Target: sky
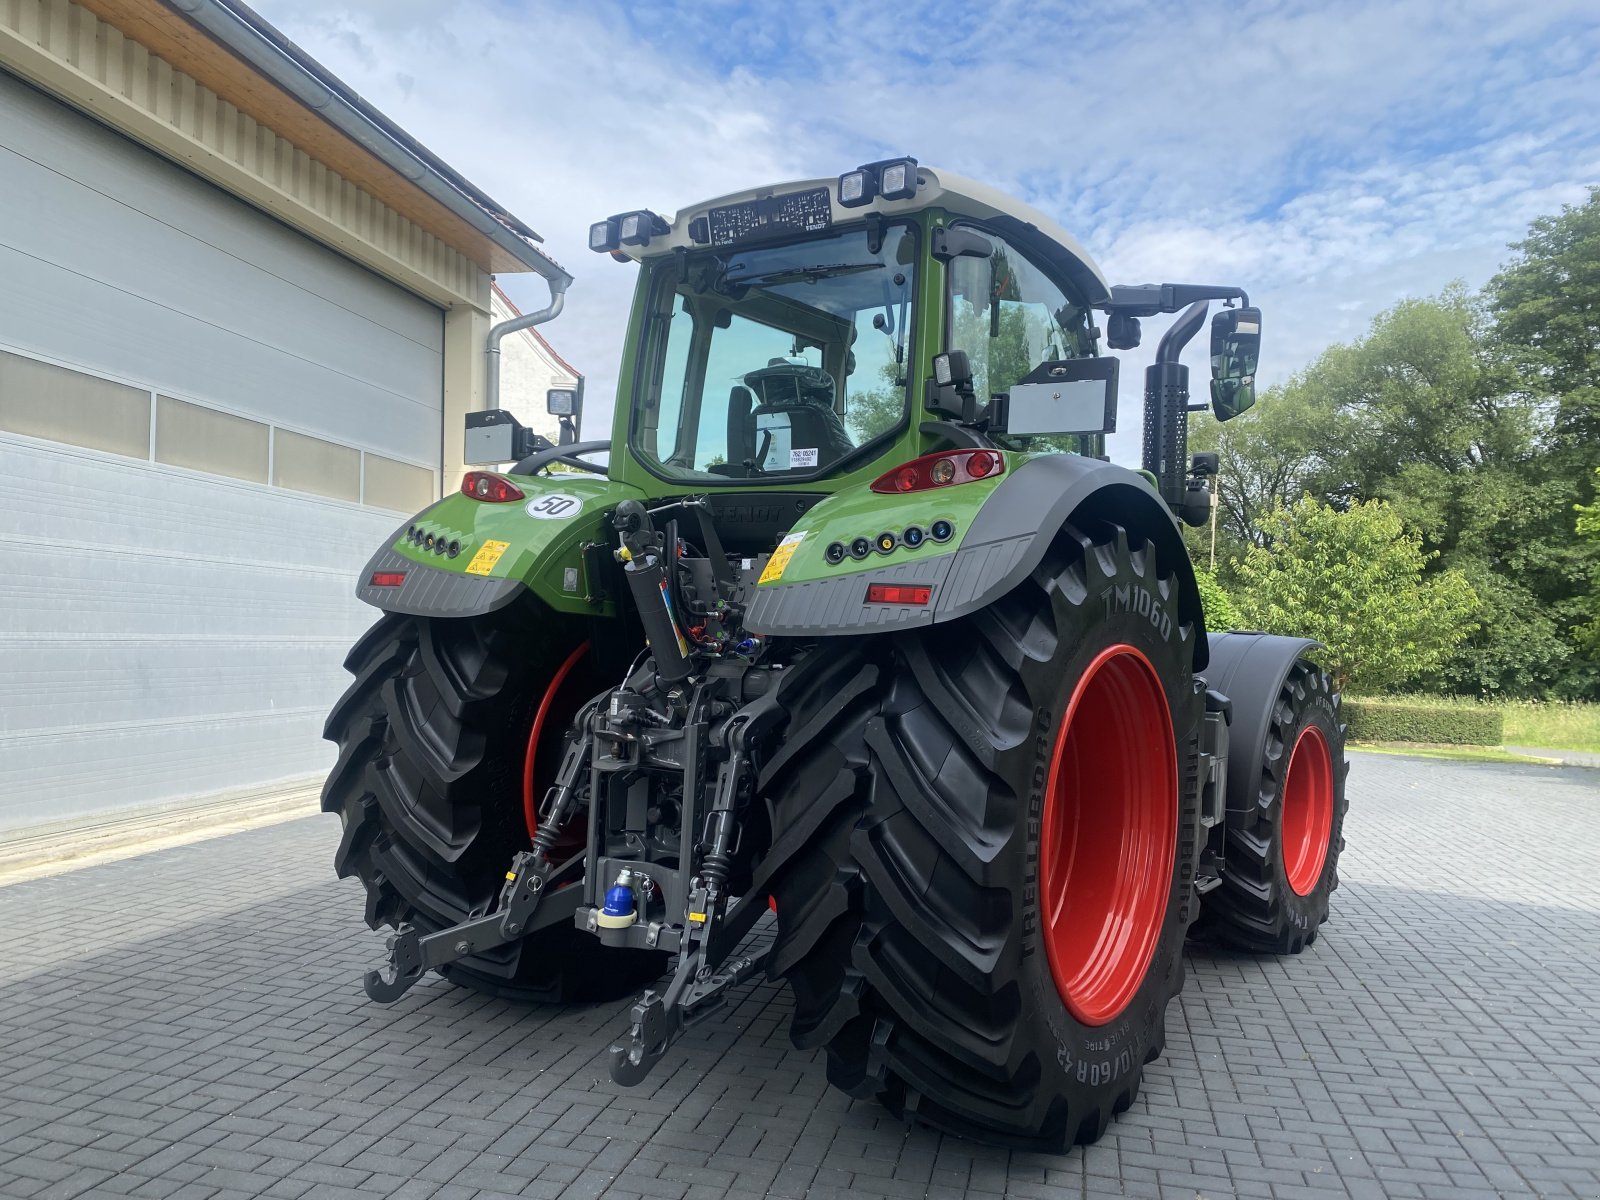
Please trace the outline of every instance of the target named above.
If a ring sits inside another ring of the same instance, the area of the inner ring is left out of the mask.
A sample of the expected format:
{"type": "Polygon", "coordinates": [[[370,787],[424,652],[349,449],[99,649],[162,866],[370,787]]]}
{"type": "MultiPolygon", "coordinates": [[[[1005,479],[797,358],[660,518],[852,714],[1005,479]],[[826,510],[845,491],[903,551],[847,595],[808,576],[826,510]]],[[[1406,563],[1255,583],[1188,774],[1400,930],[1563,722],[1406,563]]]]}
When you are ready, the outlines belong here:
{"type": "MultiPolygon", "coordinates": [[[[646,207],[665,214],[720,194],[777,181],[837,175],[867,161],[904,154],[997,186],[1046,212],[1075,234],[1114,283],[1198,282],[1243,285],[1263,311],[1262,384],[1284,380],[1331,343],[1359,337],[1376,314],[1403,297],[1434,294],[1457,278],[1476,288],[1489,278],[1534,217],[1580,201],[1600,178],[1600,7],[1591,0],[1438,0],[1050,3],[1041,0],[761,3],[750,0],[558,4],[508,0],[254,0],[257,11],[545,238],[544,249],[576,275],[564,314],[541,332],[587,376],[585,436],[604,432],[636,269],[587,251],[588,224],[611,213],[646,207]]],[[[1137,464],[1140,382],[1164,322],[1147,320],[1143,348],[1123,353],[1121,418],[1112,457],[1137,464]]],[[[525,312],[547,301],[537,276],[502,276],[501,284],[525,312]]],[[[1189,355],[1196,393],[1204,392],[1204,348],[1197,338],[1189,355]]]]}

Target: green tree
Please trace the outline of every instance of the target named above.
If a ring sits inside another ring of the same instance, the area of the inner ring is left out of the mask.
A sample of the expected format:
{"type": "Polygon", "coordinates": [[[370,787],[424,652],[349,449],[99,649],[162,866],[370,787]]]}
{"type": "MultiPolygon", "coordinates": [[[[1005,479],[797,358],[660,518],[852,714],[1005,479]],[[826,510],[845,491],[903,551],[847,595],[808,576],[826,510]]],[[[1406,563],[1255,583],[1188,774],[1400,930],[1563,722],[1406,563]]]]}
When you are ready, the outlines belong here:
{"type": "Polygon", "coordinates": [[[1493,323],[1491,342],[1519,395],[1540,412],[1539,455],[1531,473],[1538,500],[1523,516],[1528,551],[1517,575],[1564,636],[1588,648],[1587,657],[1575,655],[1556,690],[1567,695],[1600,694],[1600,644],[1589,634],[1594,582],[1600,569],[1600,540],[1573,537],[1572,506],[1592,507],[1600,493],[1600,285],[1600,189],[1592,188],[1586,202],[1533,221],[1527,237],[1512,247],[1518,253],[1485,288],[1493,323]]]}
{"type": "Polygon", "coordinates": [[[1341,511],[1307,496],[1288,508],[1277,509],[1263,519],[1264,544],[1251,547],[1236,569],[1242,587],[1235,597],[1240,617],[1248,626],[1276,633],[1316,638],[1327,647],[1322,657],[1342,688],[1372,693],[1391,689],[1437,666],[1470,631],[1479,600],[1464,575],[1451,569],[1423,577],[1432,554],[1422,549],[1420,535],[1407,532],[1397,512],[1384,502],[1368,501],[1341,511]]]}
{"type": "Polygon", "coordinates": [[[1195,573],[1208,632],[1216,632],[1241,628],[1241,622],[1235,605],[1227,590],[1209,570],[1197,566],[1195,573]]]}
{"type": "MultiPolygon", "coordinates": [[[[1591,581],[1592,585],[1587,598],[1589,611],[1593,619],[1579,631],[1584,644],[1593,651],[1600,655],[1600,569],[1597,569],[1591,581]]],[[[1579,535],[1588,539],[1595,545],[1600,545],[1600,502],[1588,506],[1576,505],[1578,515],[1576,530],[1579,535]]],[[[1595,470],[1594,491],[1600,494],[1600,466],[1595,470]]]]}

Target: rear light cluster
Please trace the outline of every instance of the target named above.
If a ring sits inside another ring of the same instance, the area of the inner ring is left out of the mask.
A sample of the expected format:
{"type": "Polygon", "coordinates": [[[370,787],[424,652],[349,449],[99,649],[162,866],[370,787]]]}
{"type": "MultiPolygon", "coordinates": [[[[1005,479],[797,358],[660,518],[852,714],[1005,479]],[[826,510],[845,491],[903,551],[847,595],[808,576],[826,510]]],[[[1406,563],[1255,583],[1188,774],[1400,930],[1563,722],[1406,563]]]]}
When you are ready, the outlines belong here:
{"type": "Polygon", "coordinates": [[[472,471],[464,475],[461,488],[462,494],[483,502],[496,503],[508,503],[525,499],[525,493],[513,483],[498,474],[488,472],[472,471]]]}
{"type": "Polygon", "coordinates": [[[436,534],[419,525],[412,524],[407,530],[406,537],[415,547],[453,558],[460,554],[462,548],[459,539],[448,538],[442,533],[436,534]]]}
{"type": "Polygon", "coordinates": [[[869,584],[867,592],[866,602],[871,603],[926,606],[931,600],[932,589],[931,585],[912,585],[878,584],[869,584]]]}
{"type": "Polygon", "coordinates": [[[872,491],[883,494],[902,494],[922,491],[994,477],[1005,470],[1004,459],[998,452],[985,449],[970,449],[929,454],[909,461],[887,472],[870,485],[872,491]]]}

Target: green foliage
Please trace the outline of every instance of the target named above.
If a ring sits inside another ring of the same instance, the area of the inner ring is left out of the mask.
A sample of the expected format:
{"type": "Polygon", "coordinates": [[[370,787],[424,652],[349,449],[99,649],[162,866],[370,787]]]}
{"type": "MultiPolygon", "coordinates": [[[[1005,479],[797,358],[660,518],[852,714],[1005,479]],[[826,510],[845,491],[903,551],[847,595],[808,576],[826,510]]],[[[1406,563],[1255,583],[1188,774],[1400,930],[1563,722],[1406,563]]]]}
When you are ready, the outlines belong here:
{"type": "Polygon", "coordinates": [[[1504,735],[1506,743],[1537,748],[1566,749],[1600,753],[1600,704],[1576,702],[1558,702],[1554,703],[1515,701],[1500,706],[1504,719],[1504,735]]]}
{"type": "Polygon", "coordinates": [[[1236,607],[1227,591],[1210,571],[1197,567],[1195,573],[1208,631],[1216,632],[1241,628],[1240,620],[1236,607]]]}
{"type": "Polygon", "coordinates": [[[1347,737],[1353,741],[1394,742],[1412,742],[1457,745],[1500,746],[1503,740],[1503,719],[1500,711],[1490,706],[1465,702],[1453,705],[1416,703],[1401,699],[1372,699],[1345,696],[1340,710],[1347,726],[1347,737]]]}
{"type": "MultiPolygon", "coordinates": [[[[1600,658],[1600,567],[1596,567],[1591,577],[1591,588],[1588,595],[1588,607],[1593,619],[1579,630],[1580,642],[1600,658]]],[[[1600,546],[1600,500],[1593,505],[1575,505],[1577,514],[1576,533],[1600,546]]],[[[1593,491],[1600,495],[1600,467],[1596,467],[1593,491]]]]}
{"type": "Polygon", "coordinates": [[[1218,574],[1239,593],[1234,561],[1271,542],[1268,515],[1306,493],[1339,510],[1373,500],[1386,500],[1429,555],[1426,573],[1460,572],[1495,616],[1406,683],[1493,697],[1600,697],[1600,536],[1573,527],[1574,506],[1582,517],[1600,505],[1600,190],[1596,188],[1586,203],[1535,221],[1503,269],[1479,295],[1454,285],[1436,298],[1407,300],[1378,315],[1362,339],[1330,348],[1300,373],[1264,394],[1256,409],[1225,425],[1197,421],[1192,446],[1219,453],[1220,548],[1230,547],[1218,574]]]}
{"type": "Polygon", "coordinates": [[[1342,689],[1386,690],[1437,666],[1470,631],[1479,600],[1465,576],[1453,570],[1422,577],[1431,555],[1423,551],[1419,536],[1407,532],[1392,506],[1372,500],[1342,512],[1307,495],[1290,508],[1274,510],[1261,520],[1263,544],[1252,546],[1235,568],[1241,587],[1236,597],[1238,616],[1251,628],[1317,639],[1327,647],[1321,658],[1342,689]]]}

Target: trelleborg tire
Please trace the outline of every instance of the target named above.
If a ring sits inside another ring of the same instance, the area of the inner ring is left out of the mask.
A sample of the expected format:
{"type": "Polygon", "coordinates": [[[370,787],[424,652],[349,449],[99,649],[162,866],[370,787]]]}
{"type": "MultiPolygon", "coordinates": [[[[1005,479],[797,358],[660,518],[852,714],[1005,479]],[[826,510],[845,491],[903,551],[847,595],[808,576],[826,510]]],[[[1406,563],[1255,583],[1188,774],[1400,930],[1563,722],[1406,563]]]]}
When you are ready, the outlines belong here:
{"type": "MultiPolygon", "coordinates": [[[[453,924],[493,905],[513,855],[532,844],[524,807],[524,772],[534,740],[531,796],[541,798],[559,764],[561,735],[580,705],[604,687],[575,651],[584,638],[583,628],[530,601],[508,613],[469,619],[419,618],[386,613],[351,649],[344,666],[356,677],[327,719],[323,736],[339,745],[339,757],[323,789],[322,808],[340,815],[344,833],[334,859],[339,877],[358,876],[367,890],[366,919],[371,928],[409,922],[425,933],[453,924]]],[[[567,922],[537,930],[521,941],[447,966],[441,973],[454,982],[505,998],[554,1002],[609,998],[635,990],[664,970],[666,955],[606,948],[567,922]]]]}
{"type": "Polygon", "coordinates": [[[1163,1049],[1165,1009],[1182,984],[1182,946],[1196,906],[1193,885],[1198,849],[1197,739],[1203,706],[1192,672],[1195,629],[1178,623],[1178,576],[1151,544],[1113,525],[1084,523],[1063,529],[1032,576],[997,604],[955,623],[856,645],[823,643],[822,652],[872,663],[879,684],[809,721],[799,718],[762,782],[774,815],[774,862],[769,869],[779,928],[768,970],[789,980],[796,1003],[791,1035],[798,1047],[826,1047],[829,1079],[854,1096],[878,1098],[893,1111],[968,1137],[1055,1150],[1096,1139],[1136,1095],[1143,1066],[1163,1049]]]}
{"type": "MultiPolygon", "coordinates": [[[[1195,934],[1240,949],[1271,953],[1297,953],[1316,940],[1319,925],[1328,919],[1331,893],[1338,887],[1338,860],[1344,844],[1342,832],[1347,805],[1345,786],[1348,766],[1338,697],[1327,674],[1303,658],[1292,665],[1269,712],[1259,789],[1248,812],[1229,812],[1221,884],[1204,895],[1195,934]]],[[[1239,728],[1231,743],[1235,750],[1250,743],[1239,728]]]]}

